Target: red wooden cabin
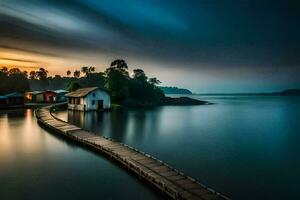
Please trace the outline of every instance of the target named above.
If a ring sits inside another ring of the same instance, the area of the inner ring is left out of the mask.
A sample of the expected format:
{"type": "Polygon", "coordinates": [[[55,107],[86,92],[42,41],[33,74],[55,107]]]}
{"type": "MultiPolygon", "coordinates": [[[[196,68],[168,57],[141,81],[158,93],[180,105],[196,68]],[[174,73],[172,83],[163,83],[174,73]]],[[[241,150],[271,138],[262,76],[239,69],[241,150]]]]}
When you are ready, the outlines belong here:
{"type": "Polygon", "coordinates": [[[55,92],[51,91],[45,91],[44,94],[44,101],[47,103],[51,103],[56,102],[57,98],[57,94],[55,92]]]}

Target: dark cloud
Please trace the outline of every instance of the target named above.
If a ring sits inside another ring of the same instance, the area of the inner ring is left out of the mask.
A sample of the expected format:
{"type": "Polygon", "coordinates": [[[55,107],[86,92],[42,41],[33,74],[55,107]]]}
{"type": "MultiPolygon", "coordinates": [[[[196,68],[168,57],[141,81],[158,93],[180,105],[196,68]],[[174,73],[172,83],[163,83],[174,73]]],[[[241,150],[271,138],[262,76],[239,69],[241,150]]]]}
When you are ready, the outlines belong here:
{"type": "Polygon", "coordinates": [[[30,51],[39,51],[38,46],[46,46],[48,50],[41,53],[52,53],[52,49],[62,49],[72,51],[96,51],[100,54],[125,55],[138,58],[169,63],[174,63],[166,66],[180,67],[193,70],[202,66],[213,66],[221,71],[233,67],[253,68],[253,73],[260,67],[274,69],[274,73],[278,73],[278,69],[287,73],[291,72],[300,74],[300,63],[299,56],[300,48],[299,3],[293,0],[285,1],[269,1],[247,0],[234,1],[212,0],[167,0],[163,1],[153,0],[124,0],[120,1],[112,0],[76,0],[68,1],[46,0],[1,0],[0,5],[0,47],[22,48],[11,41],[26,41],[30,46],[30,51]]]}

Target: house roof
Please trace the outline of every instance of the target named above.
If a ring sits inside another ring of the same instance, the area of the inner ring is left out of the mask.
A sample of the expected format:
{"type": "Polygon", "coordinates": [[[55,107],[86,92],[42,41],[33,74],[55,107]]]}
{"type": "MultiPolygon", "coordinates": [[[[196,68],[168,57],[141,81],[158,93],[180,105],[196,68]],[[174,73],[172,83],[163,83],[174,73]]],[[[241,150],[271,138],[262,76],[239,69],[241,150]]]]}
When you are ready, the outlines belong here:
{"type": "Polygon", "coordinates": [[[33,94],[34,95],[43,93],[43,91],[34,91],[30,92],[27,92],[33,94]]]}
{"type": "Polygon", "coordinates": [[[42,92],[46,94],[47,93],[57,94],[55,93],[57,92],[50,90],[45,90],[47,91],[42,92]]]}
{"type": "Polygon", "coordinates": [[[4,96],[8,97],[23,97],[24,95],[20,93],[16,92],[11,93],[4,96]]]}
{"type": "Polygon", "coordinates": [[[53,90],[53,92],[58,93],[69,93],[67,92],[69,91],[65,90],[59,89],[61,90],[53,90]]]}
{"type": "Polygon", "coordinates": [[[87,88],[82,88],[77,90],[73,92],[67,93],[66,96],[69,97],[83,97],[87,95],[91,92],[95,90],[99,89],[101,88],[95,87],[91,87],[87,88]]]}

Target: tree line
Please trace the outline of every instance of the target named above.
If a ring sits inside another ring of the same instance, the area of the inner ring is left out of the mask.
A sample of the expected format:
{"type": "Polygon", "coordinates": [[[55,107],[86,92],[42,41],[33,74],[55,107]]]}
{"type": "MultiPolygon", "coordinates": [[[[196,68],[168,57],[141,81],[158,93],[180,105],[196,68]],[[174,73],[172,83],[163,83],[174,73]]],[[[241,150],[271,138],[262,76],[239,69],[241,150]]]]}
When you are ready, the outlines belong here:
{"type": "Polygon", "coordinates": [[[20,69],[16,68],[9,69],[6,67],[2,67],[0,71],[0,95],[2,95],[13,92],[20,92],[22,93],[29,90],[30,88],[30,86],[28,78],[28,72],[26,71],[21,71],[20,69]]]}
{"type": "Polygon", "coordinates": [[[48,72],[44,67],[36,71],[22,71],[17,68],[13,68],[9,70],[4,66],[0,71],[0,95],[12,92],[25,92],[31,90],[47,90],[64,89],[71,91],[84,87],[99,87],[108,91],[110,94],[114,103],[133,105],[144,105],[161,104],[165,98],[164,93],[160,90],[158,86],[161,82],[156,78],[148,78],[144,71],[141,69],[134,69],[132,77],[129,75],[127,63],[123,59],[118,59],[113,61],[109,67],[103,72],[96,72],[94,67],[85,66],[78,70],[72,72],[69,70],[66,71],[66,76],[54,75],[56,76],[48,76],[48,72]]]}

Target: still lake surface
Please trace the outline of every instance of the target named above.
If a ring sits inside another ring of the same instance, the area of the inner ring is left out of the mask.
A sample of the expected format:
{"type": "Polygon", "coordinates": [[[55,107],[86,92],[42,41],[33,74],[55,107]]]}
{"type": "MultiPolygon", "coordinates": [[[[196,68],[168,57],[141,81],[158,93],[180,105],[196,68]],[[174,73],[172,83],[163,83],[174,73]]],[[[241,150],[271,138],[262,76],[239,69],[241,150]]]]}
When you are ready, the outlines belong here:
{"type": "MultiPolygon", "coordinates": [[[[57,116],[97,134],[104,135],[137,148],[160,159],[191,176],[208,186],[235,199],[300,199],[299,191],[300,187],[300,97],[220,95],[216,96],[191,96],[216,103],[212,105],[198,106],[168,106],[144,109],[121,109],[103,113],[58,112],[57,116]]],[[[41,199],[82,199],[82,197],[108,199],[160,199],[164,197],[139,182],[137,179],[105,158],[88,151],[48,133],[38,126],[31,110],[21,111],[0,112],[0,199],[41,199]]]]}

